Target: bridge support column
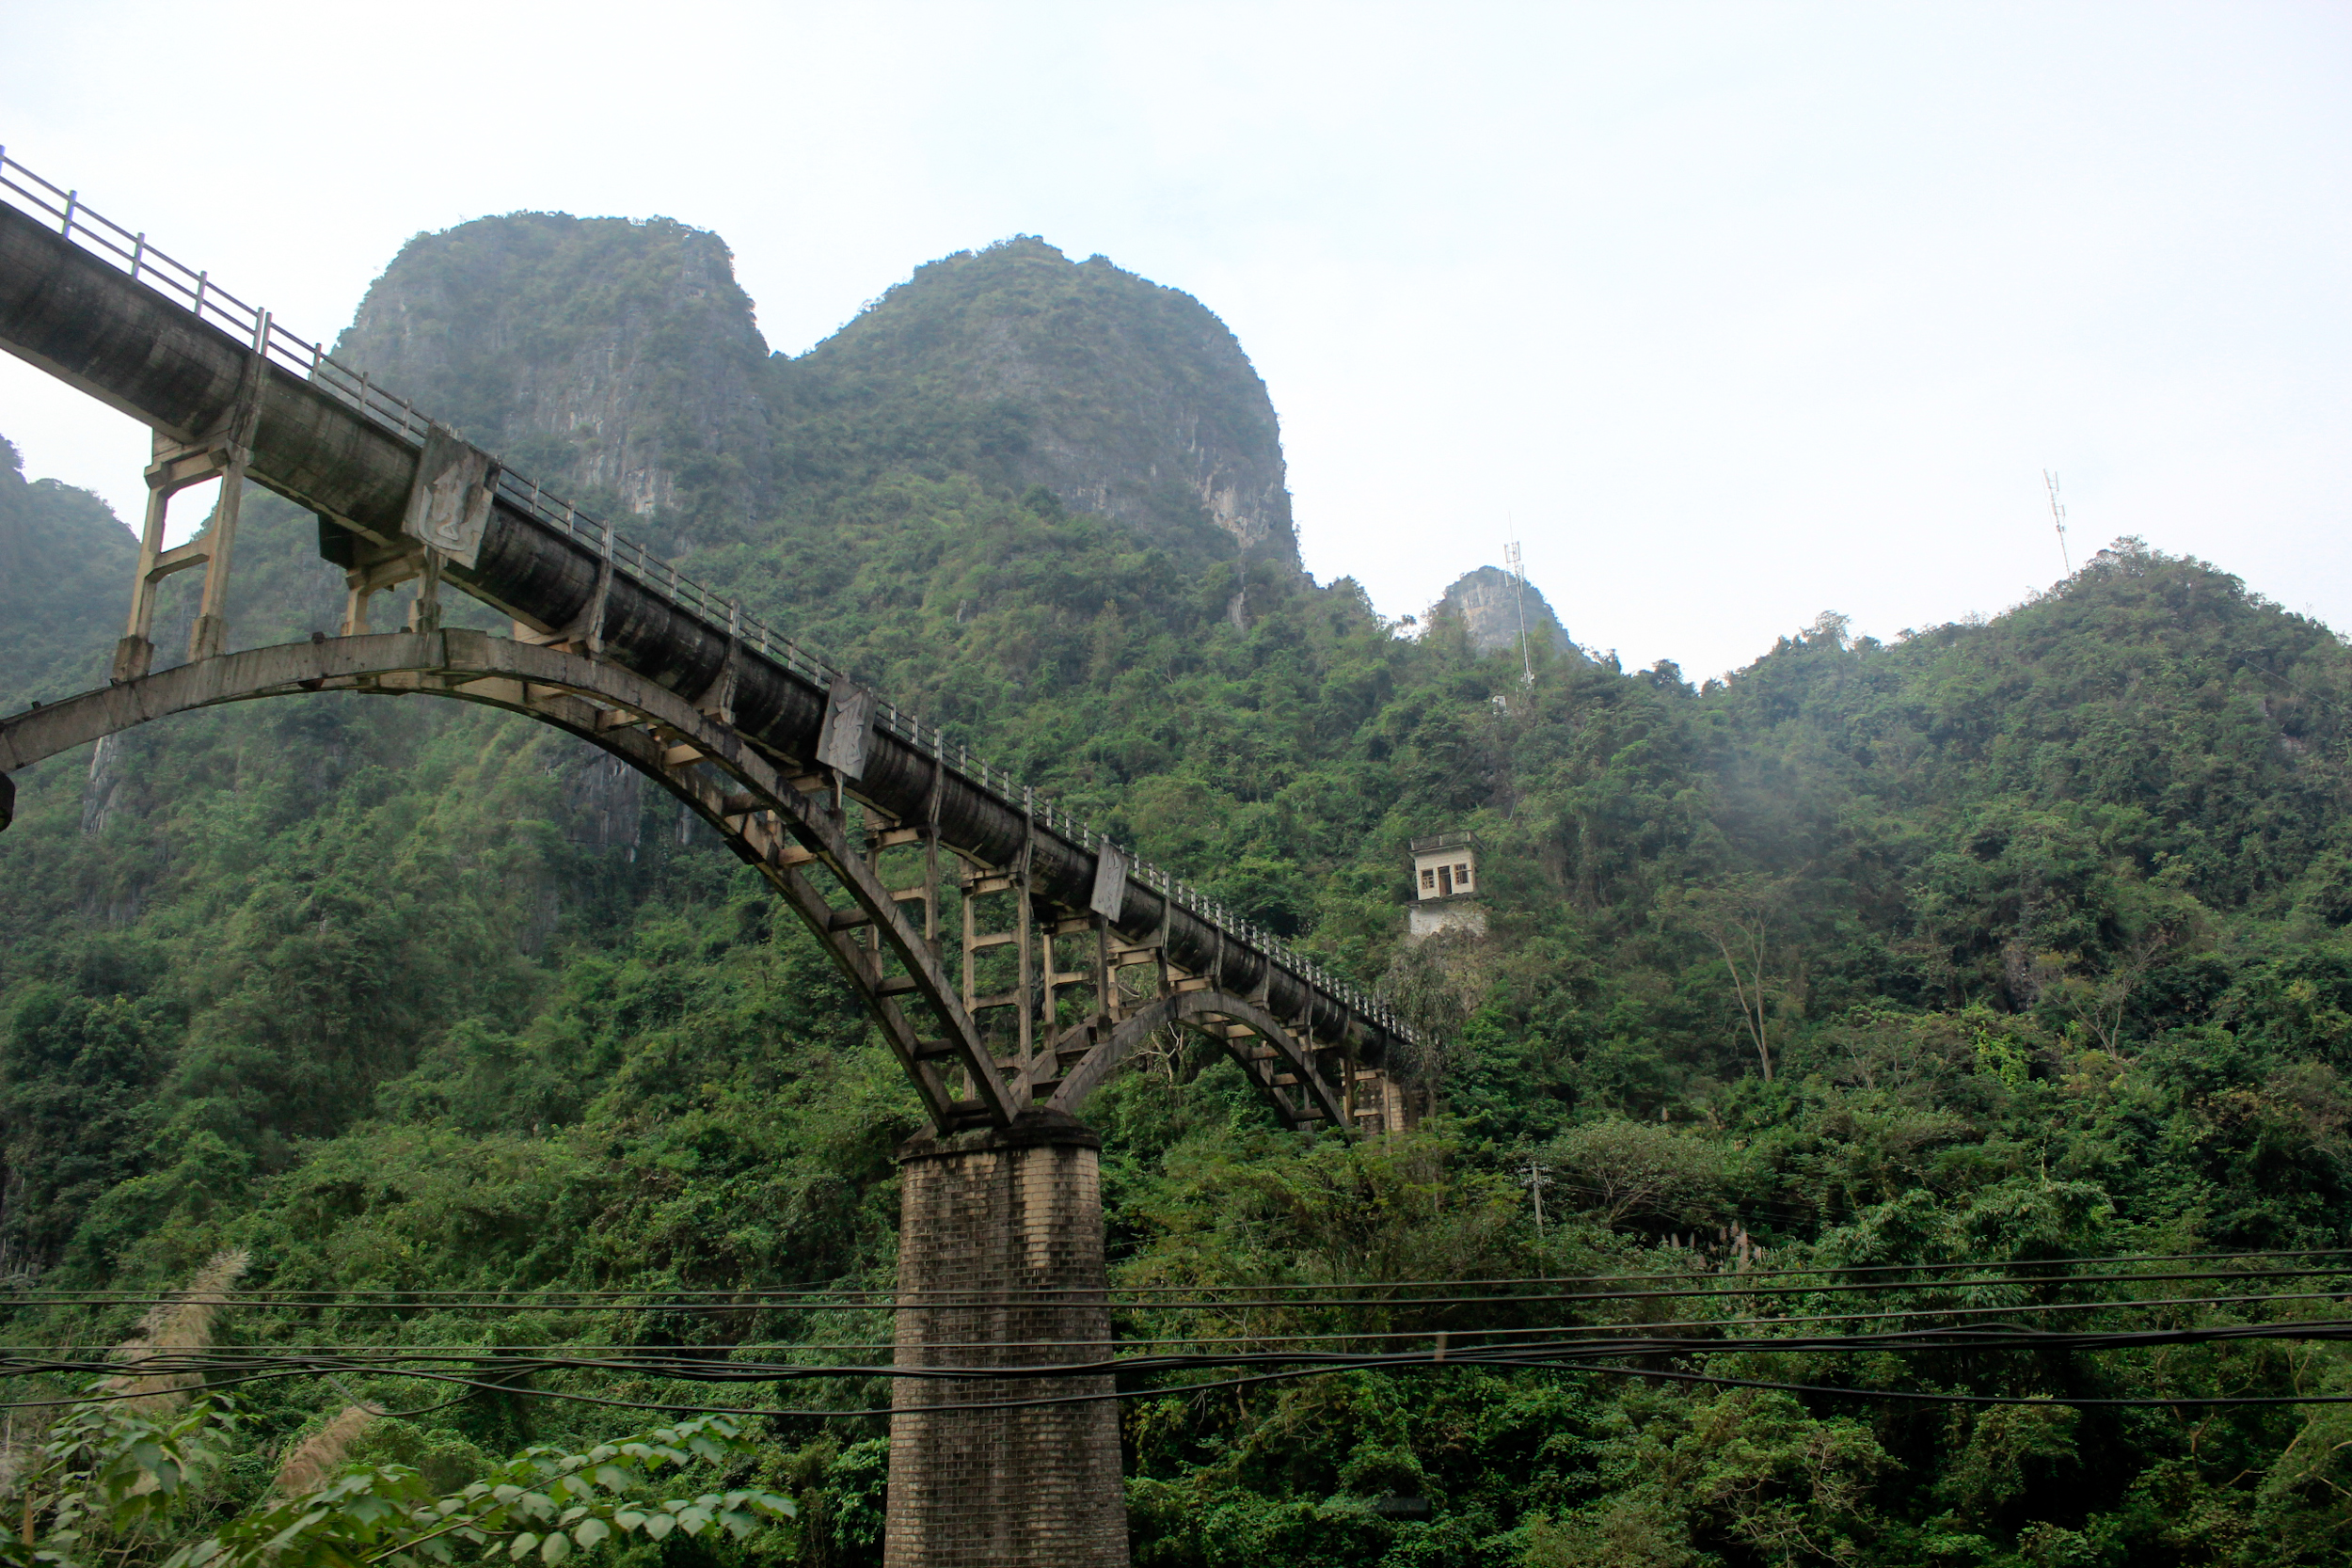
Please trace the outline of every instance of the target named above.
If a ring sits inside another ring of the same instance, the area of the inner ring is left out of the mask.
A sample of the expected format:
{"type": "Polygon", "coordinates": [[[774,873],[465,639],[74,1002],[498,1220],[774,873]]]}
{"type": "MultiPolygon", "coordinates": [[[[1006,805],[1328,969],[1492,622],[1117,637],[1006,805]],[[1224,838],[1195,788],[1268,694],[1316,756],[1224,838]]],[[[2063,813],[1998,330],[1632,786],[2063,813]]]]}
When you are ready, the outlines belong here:
{"type": "Polygon", "coordinates": [[[237,400],[226,425],[194,444],[176,442],[158,431],[152,440],[153,460],[145,473],[150,491],[128,629],[116,647],[110,677],[118,685],[150,673],[154,654],[151,632],[158,588],[165,577],[200,564],[205,569],[198,610],[191,631],[188,662],[217,657],[227,648],[227,598],[230,560],[258,416],[263,351],[269,328],[269,312],[260,310],[237,400]],[[167,550],[163,546],[169,499],[180,491],[215,476],[222,481],[215,511],[203,533],[167,550]]]}
{"type": "MultiPolygon", "coordinates": [[[[901,1228],[895,1355],[899,1366],[1015,1366],[1095,1359],[1110,1351],[1097,1135],[1065,1113],[1028,1112],[1007,1130],[917,1138],[901,1147],[901,1228]]],[[[1024,1408],[924,1411],[924,1406],[994,1403],[1110,1390],[1109,1379],[894,1380],[885,1568],[1124,1568],[1128,1556],[1117,1404],[1111,1399],[1024,1408]]]]}

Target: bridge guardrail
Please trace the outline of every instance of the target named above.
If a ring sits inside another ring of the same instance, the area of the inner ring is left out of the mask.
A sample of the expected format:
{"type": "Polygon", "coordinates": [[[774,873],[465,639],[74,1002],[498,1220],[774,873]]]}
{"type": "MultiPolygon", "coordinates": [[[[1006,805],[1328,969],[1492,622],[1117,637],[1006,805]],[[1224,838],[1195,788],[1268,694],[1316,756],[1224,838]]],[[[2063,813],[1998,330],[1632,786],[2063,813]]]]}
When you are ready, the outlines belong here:
{"type": "MultiPolygon", "coordinates": [[[[268,310],[235,296],[201,270],[188,266],[80,202],[78,190],[56,186],[0,149],[0,198],[54,225],[62,236],[250,346],[269,360],[302,377],[406,441],[421,445],[436,422],[407,402],[278,324],[268,310]]],[[[875,722],[916,749],[934,755],[996,800],[1092,854],[1110,847],[1126,859],[1129,878],[1244,942],[1266,958],[1407,1043],[1417,1037],[1385,1001],[1334,974],[1279,937],[1053,803],[1008,770],[973,756],[968,747],[877,694],[875,722]]],[[[788,672],[823,689],[845,673],[657,557],[636,542],[501,464],[498,493],[511,507],[604,557],[645,592],[696,616],[788,672]]]]}

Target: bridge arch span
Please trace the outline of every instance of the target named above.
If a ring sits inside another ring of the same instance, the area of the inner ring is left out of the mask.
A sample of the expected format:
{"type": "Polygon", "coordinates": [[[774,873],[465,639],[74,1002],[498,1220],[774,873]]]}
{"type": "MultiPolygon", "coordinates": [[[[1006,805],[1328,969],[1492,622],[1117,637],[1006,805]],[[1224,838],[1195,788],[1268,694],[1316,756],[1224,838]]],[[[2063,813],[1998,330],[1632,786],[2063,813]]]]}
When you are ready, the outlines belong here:
{"type": "MultiPolygon", "coordinates": [[[[473,631],[453,629],[326,638],[210,657],[0,720],[0,830],[8,824],[14,791],[6,775],[136,725],[205,707],[277,696],[332,691],[446,697],[521,714],[582,738],[647,775],[697,814],[739,858],[755,867],[819,941],[859,994],[941,1132],[1007,1125],[1033,1104],[1071,1114],[1158,1028],[1186,1026],[1223,1043],[1286,1121],[1345,1128],[1386,1116],[1355,1110],[1353,1060],[1333,1085],[1331,1064],[1257,999],[1221,988],[1216,975],[1171,979],[1162,953],[1161,995],[1119,1016],[1115,1006],[1067,1030],[1026,1061],[1001,1062],[974,1021],[970,978],[951,975],[941,956],[935,872],[918,895],[883,880],[875,846],[894,834],[869,832],[864,852],[853,844],[836,777],[788,775],[730,726],[657,683],[605,659],[473,631]]],[[[1054,976],[1049,925],[1042,972],[1054,976]]],[[[921,829],[897,829],[903,846],[921,829]]]]}

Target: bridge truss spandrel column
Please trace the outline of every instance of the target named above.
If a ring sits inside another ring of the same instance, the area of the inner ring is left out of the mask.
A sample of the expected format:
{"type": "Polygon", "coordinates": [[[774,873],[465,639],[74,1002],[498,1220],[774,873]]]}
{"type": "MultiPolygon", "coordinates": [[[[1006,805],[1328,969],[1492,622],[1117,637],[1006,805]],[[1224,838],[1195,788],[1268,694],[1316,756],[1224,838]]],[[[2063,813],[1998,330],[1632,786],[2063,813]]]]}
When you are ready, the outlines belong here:
{"type": "MultiPolygon", "coordinates": [[[[1099,1174],[1099,1138],[1066,1114],[1028,1112],[1007,1129],[914,1140],[900,1148],[901,1222],[895,1360],[899,1367],[1016,1367],[1107,1359],[1111,1349],[1099,1174]]],[[[961,1380],[902,1377],[895,1379],[884,1562],[890,1568],[1119,1568],[1129,1562],[1117,1402],[1106,1397],[1057,1404],[1024,1402],[1110,1393],[1108,1377],[961,1380]]]]}

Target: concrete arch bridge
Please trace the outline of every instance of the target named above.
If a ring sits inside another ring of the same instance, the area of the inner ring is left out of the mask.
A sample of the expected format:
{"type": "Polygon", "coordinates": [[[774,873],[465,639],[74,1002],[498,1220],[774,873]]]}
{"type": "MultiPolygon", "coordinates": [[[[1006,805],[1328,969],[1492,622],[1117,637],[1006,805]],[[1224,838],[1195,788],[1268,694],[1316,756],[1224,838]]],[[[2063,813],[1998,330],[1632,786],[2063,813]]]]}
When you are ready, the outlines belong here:
{"type": "MultiPolygon", "coordinates": [[[[1021,1350],[975,1358],[970,1342],[1109,1344],[1094,1138],[1076,1117],[1089,1094],[1156,1031],[1181,1026],[1216,1041],[1288,1125],[1360,1132],[1402,1126],[1404,1101],[1388,1069],[1411,1033],[1376,1000],[1101,834],[529,480],[222,289],[0,153],[0,346],[153,430],[140,554],[108,686],[0,721],[0,829],[11,815],[9,773],[139,723],[221,703],[333,690],[440,696],[519,712],[596,744],[675,793],[768,880],[846,974],[922,1100],[933,1132],[904,1148],[898,1364],[1023,1366],[1021,1350]],[[245,484],[260,484],[317,515],[322,556],[344,570],[348,594],[340,636],[233,650],[225,608],[245,484]],[[182,570],[204,573],[186,663],[157,672],[151,634],[158,585],[182,570]],[[205,532],[165,546],[169,498],[215,477],[222,489],[205,532]],[[494,607],[514,624],[510,639],[439,625],[449,591],[494,607]],[[405,630],[371,630],[373,595],[413,580],[418,595],[405,630]]],[[[894,1403],[889,1562],[1123,1563],[1126,1554],[1114,1403],[1022,1405],[1071,1383],[901,1380],[894,1403]]]]}

